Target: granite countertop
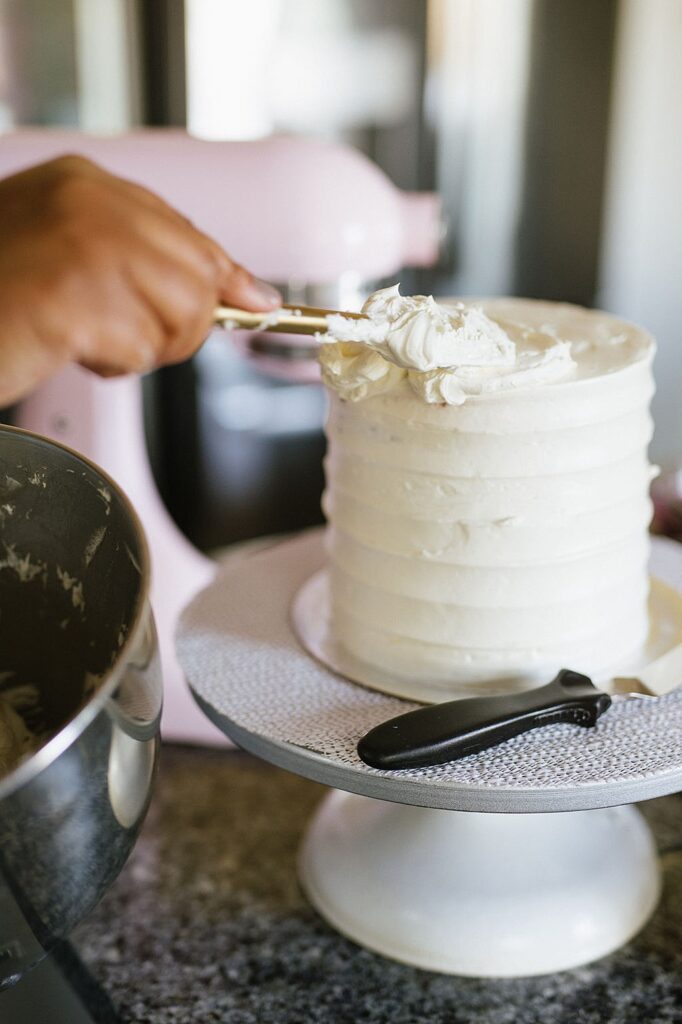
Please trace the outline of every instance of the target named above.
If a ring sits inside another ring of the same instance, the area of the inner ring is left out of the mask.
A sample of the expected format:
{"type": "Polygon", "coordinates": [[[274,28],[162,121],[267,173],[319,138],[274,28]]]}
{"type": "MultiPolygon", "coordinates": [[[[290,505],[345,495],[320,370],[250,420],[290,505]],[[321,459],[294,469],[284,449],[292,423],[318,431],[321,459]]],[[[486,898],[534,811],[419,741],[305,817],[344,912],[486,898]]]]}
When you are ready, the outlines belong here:
{"type": "Polygon", "coordinates": [[[643,805],[662,850],[666,886],[659,910],[644,931],[624,949],[591,966],[557,975],[517,980],[477,980],[433,974],[388,961],[347,941],[326,925],[304,899],[296,881],[295,856],[304,827],[325,788],[232,751],[166,747],[152,807],[133,855],[109,893],[73,936],[75,948],[109,996],[123,1024],[309,1024],[572,1024],[669,1024],[682,1021],[682,796],[668,797],[643,805]]]}

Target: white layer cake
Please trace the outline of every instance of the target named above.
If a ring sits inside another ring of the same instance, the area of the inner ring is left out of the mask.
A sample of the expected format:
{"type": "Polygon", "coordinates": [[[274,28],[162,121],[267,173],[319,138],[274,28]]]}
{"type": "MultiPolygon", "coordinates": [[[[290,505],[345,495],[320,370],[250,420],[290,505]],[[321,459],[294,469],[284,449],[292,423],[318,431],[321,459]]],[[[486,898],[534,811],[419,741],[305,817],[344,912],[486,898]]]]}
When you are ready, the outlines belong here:
{"type": "MultiPolygon", "coordinates": [[[[399,680],[398,692],[427,700],[485,686],[490,681],[549,680],[558,667],[567,666],[600,677],[631,661],[646,641],[647,629],[649,489],[651,470],[646,454],[652,428],[648,408],[653,391],[651,368],[654,345],[646,331],[608,315],[572,306],[526,300],[499,299],[443,310],[424,298],[404,299],[394,290],[377,293],[367,306],[377,331],[360,341],[362,328],[348,326],[346,339],[322,346],[323,375],[330,391],[325,497],[332,629],[337,644],[354,658],[399,680]]],[[[344,335],[344,324],[336,323],[336,337],[344,335]]]]}

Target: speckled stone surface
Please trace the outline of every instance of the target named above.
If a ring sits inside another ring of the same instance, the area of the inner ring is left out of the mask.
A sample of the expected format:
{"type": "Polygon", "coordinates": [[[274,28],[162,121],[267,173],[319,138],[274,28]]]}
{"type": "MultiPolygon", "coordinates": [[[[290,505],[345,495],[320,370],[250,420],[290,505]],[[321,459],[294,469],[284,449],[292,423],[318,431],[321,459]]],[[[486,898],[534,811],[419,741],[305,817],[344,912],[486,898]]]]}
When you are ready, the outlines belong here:
{"type": "Polygon", "coordinates": [[[394,1024],[669,1024],[682,1021],[682,796],[668,797],[643,805],[663,853],[665,888],[662,903],[647,928],[623,950],[593,965],[554,976],[502,981],[463,979],[432,974],[393,963],[354,945],[330,929],[307,904],[296,883],[295,855],[305,824],[324,790],[321,786],[260,763],[239,752],[165,748],[155,798],[141,837],[129,863],[106,897],[74,935],[74,946],[116,1005],[122,1024],[394,1024]]]}

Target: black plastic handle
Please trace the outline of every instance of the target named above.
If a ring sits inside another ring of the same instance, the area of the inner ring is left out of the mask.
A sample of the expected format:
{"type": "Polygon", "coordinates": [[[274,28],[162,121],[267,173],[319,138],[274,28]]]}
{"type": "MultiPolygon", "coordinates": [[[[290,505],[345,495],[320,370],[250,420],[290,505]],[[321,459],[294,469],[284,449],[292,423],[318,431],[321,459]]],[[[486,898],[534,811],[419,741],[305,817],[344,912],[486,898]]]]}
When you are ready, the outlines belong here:
{"type": "Polygon", "coordinates": [[[588,676],[563,668],[552,682],[542,687],[510,695],[466,698],[427,706],[391,719],[372,729],[360,741],[357,748],[360,758],[371,767],[386,769],[399,769],[430,766],[452,761],[493,746],[527,731],[552,723],[569,723],[586,727],[595,726],[597,719],[612,705],[610,696],[596,688],[588,676]]]}

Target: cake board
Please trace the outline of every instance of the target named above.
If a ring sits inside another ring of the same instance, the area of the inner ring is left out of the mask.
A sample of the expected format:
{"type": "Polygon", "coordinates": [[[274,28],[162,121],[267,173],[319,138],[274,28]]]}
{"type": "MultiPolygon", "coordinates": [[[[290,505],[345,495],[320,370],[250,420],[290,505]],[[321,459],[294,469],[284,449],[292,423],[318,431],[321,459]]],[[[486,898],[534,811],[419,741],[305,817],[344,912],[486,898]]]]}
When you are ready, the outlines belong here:
{"type": "MultiPolygon", "coordinates": [[[[335,788],[315,815],[302,846],[299,869],[304,888],[319,911],[344,934],[380,953],[427,969],[478,976],[518,976],[556,971],[590,961],[618,947],[642,926],[658,901],[659,873],[653,841],[637,809],[624,805],[682,789],[682,693],[656,700],[618,703],[590,731],[566,725],[550,726],[449,765],[387,773],[367,766],[356,756],[355,743],[369,727],[418,705],[354,684],[333,673],[301,649],[291,624],[290,609],[299,588],[325,563],[320,530],[251,553],[227,557],[213,583],[189,604],[178,627],[178,653],[195,698],[208,716],[240,746],[275,764],[335,788]]],[[[682,591],[682,552],[670,542],[655,541],[652,570],[670,586],[682,591]]]]}

